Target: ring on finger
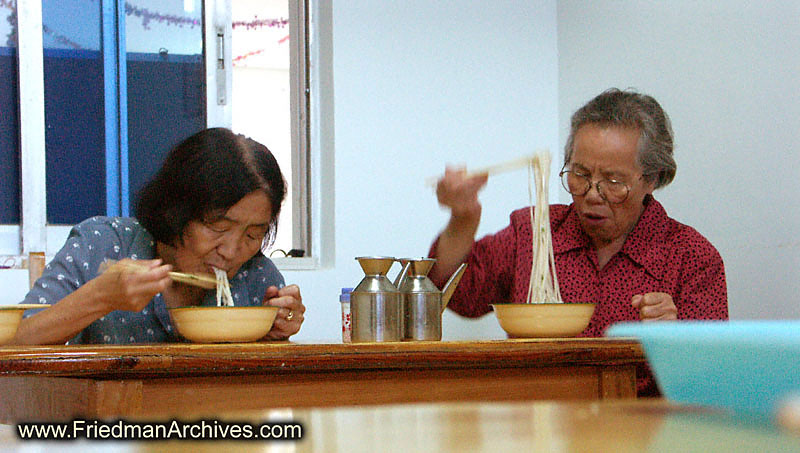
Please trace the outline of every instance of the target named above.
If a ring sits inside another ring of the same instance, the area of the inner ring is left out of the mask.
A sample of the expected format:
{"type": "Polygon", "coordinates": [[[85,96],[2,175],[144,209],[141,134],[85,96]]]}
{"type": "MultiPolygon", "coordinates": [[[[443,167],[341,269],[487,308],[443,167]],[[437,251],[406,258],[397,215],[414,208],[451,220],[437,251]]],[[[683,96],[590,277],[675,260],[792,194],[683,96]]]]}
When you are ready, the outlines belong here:
{"type": "Polygon", "coordinates": [[[290,309],[286,317],[287,320],[290,321],[293,319],[294,315],[293,311],[290,309]]]}

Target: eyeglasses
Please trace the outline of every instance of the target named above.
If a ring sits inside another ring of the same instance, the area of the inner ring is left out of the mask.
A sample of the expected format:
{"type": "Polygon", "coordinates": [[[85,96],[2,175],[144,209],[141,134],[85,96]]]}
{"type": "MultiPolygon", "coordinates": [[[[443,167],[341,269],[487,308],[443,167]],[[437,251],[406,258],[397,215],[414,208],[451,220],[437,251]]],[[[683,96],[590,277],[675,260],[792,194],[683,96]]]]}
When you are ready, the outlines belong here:
{"type": "MultiPolygon", "coordinates": [[[[575,196],[582,196],[588,193],[594,185],[600,196],[605,200],[613,204],[619,204],[624,202],[627,198],[630,192],[630,186],[624,182],[611,179],[603,179],[593,183],[589,175],[578,173],[573,170],[562,170],[559,174],[563,187],[571,194],[575,196]]],[[[641,179],[646,175],[643,175],[638,178],[641,179]]]]}

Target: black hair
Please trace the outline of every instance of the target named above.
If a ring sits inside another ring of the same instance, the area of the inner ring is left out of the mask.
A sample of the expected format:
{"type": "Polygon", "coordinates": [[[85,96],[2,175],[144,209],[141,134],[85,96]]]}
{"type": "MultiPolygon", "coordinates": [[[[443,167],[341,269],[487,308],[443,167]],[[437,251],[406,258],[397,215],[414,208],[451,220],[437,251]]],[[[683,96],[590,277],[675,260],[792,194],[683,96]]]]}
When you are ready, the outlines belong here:
{"type": "Polygon", "coordinates": [[[210,220],[213,216],[222,214],[253,191],[262,190],[267,194],[270,201],[271,210],[268,230],[264,240],[265,247],[274,241],[281,207],[286,194],[286,184],[276,160],[267,147],[255,141],[224,128],[210,128],[194,134],[170,150],[161,168],[139,193],[135,211],[137,219],[156,241],[175,246],[180,242],[189,222],[210,220]]]}

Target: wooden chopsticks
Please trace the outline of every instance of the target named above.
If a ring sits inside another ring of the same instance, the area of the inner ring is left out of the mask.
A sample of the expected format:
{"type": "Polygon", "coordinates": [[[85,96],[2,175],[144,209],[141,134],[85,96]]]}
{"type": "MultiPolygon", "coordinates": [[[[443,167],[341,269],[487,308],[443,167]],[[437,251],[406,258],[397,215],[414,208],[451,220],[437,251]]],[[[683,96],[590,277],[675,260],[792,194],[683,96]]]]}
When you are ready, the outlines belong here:
{"type": "MultiPolygon", "coordinates": [[[[485,174],[490,176],[514,170],[520,168],[526,167],[533,161],[538,158],[537,155],[542,151],[537,151],[536,153],[515,159],[500,163],[468,171],[465,177],[473,177],[479,175],[485,174]]],[[[426,178],[426,186],[436,187],[437,182],[442,177],[438,176],[435,176],[426,178]]]]}
{"type": "MultiPolygon", "coordinates": [[[[217,285],[216,278],[209,275],[177,272],[169,272],[169,277],[174,281],[207,289],[215,289],[217,285]]],[[[121,265],[128,269],[140,272],[147,270],[144,266],[131,263],[122,264],[115,260],[105,260],[100,266],[99,273],[103,273],[112,270],[115,265],[121,265]]]]}
{"type": "Polygon", "coordinates": [[[208,289],[215,289],[217,286],[217,282],[215,277],[211,277],[206,275],[175,272],[169,272],[169,275],[172,280],[183,283],[208,289]]]}

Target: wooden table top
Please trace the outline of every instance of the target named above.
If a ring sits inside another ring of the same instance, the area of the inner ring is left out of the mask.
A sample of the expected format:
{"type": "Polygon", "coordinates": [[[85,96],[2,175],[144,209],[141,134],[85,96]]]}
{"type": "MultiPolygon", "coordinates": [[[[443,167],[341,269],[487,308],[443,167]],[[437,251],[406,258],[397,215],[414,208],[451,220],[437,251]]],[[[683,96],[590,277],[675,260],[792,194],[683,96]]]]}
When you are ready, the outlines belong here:
{"type": "Polygon", "coordinates": [[[279,342],[236,344],[161,344],[125,346],[93,345],[0,347],[0,376],[24,376],[29,375],[114,378],[247,374],[256,373],[290,373],[302,371],[449,369],[469,367],[487,369],[494,368],[585,365],[621,365],[640,364],[646,362],[640,343],[632,339],[606,338],[570,338],[566,339],[524,339],[481,341],[397,342],[352,344],[330,343],[309,344],[305,343],[279,342]]]}
{"type": "MultiPolygon", "coordinates": [[[[415,404],[317,409],[283,409],[255,412],[222,414],[214,420],[204,419],[208,423],[250,423],[255,427],[267,421],[302,425],[302,440],[280,441],[225,441],[201,442],[194,440],[104,442],[81,440],[62,441],[57,444],[59,451],[85,451],[90,447],[102,446],[104,451],[144,452],[149,451],[243,451],[352,453],[367,452],[412,452],[423,451],[448,452],[616,452],[704,452],[800,452],[800,435],[781,430],[767,421],[748,420],[704,409],[673,405],[661,400],[629,400],[621,402],[579,402],[459,403],[415,404]]],[[[0,440],[3,451],[27,451],[38,446],[45,449],[46,443],[19,439],[16,425],[1,425],[0,440]]],[[[198,423],[198,419],[187,417],[182,422],[198,423]]]]}

